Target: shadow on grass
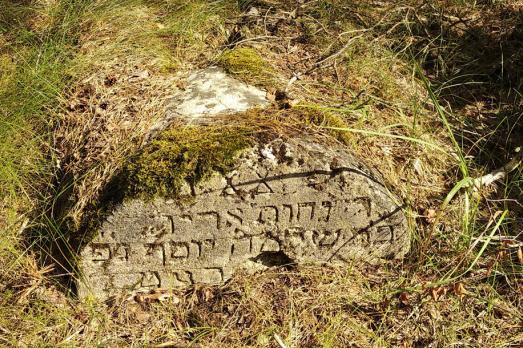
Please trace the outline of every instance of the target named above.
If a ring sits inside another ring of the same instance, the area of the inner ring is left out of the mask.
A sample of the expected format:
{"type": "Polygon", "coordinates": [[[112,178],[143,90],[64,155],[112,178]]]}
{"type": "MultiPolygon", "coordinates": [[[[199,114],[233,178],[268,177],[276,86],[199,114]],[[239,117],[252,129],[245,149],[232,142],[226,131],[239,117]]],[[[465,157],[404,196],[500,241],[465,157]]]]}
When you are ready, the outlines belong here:
{"type": "MultiPolygon", "coordinates": [[[[473,168],[481,168],[485,174],[503,166],[515,156],[518,148],[523,146],[523,7],[511,1],[496,5],[482,3],[476,6],[466,5],[447,7],[441,2],[425,2],[417,11],[403,28],[408,30],[398,30],[393,33],[401,38],[414,38],[414,42],[409,48],[410,55],[420,63],[440,103],[448,112],[448,117],[453,129],[454,135],[460,144],[469,166],[473,168]]],[[[523,220],[523,206],[519,203],[523,198],[522,172],[520,168],[509,175],[504,189],[499,189],[497,193],[490,201],[504,201],[505,207],[517,213],[516,220],[523,220]]],[[[450,178],[456,175],[449,173],[450,178]]]]}
{"type": "Polygon", "coordinates": [[[435,19],[438,24],[423,28],[425,35],[413,50],[413,55],[422,58],[424,68],[433,84],[443,106],[448,106],[455,116],[456,132],[460,137],[467,154],[474,156],[473,161],[477,164],[492,169],[499,167],[512,155],[516,147],[523,146],[523,9],[511,9],[507,6],[500,5],[492,7],[478,8],[473,13],[463,8],[463,13],[457,13],[452,16],[443,14],[435,19]],[[422,57],[422,51],[427,53],[422,57]]]}

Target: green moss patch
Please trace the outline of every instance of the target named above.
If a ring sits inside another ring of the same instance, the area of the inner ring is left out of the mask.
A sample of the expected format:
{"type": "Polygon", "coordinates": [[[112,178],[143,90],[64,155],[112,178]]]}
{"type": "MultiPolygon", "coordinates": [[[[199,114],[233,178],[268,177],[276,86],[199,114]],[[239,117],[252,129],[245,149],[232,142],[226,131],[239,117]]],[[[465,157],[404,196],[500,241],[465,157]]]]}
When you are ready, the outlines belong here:
{"type": "Polygon", "coordinates": [[[274,69],[259,55],[257,51],[251,48],[238,48],[226,51],[218,58],[219,65],[224,68],[226,72],[236,77],[249,84],[267,88],[269,87],[273,87],[277,84],[276,73],[274,69]]]}
{"type": "Polygon", "coordinates": [[[127,183],[128,194],[152,197],[157,196],[171,196],[175,197],[179,195],[183,185],[187,182],[192,185],[196,184],[207,177],[213,172],[225,173],[233,168],[238,153],[252,144],[252,140],[247,134],[247,129],[239,127],[213,126],[205,127],[189,126],[180,128],[175,128],[165,131],[142,150],[130,163],[127,168],[127,183]]]}
{"type": "Polygon", "coordinates": [[[165,131],[138,153],[129,163],[124,171],[125,192],[127,197],[153,197],[157,196],[178,198],[185,183],[195,185],[208,177],[214,172],[225,173],[233,169],[239,153],[259,141],[263,142],[278,137],[292,136],[298,132],[302,134],[326,133],[345,144],[349,144],[349,132],[324,129],[328,127],[343,128],[347,126],[342,116],[313,105],[295,107],[287,110],[267,109],[256,109],[230,116],[227,125],[174,127],[165,131]]]}

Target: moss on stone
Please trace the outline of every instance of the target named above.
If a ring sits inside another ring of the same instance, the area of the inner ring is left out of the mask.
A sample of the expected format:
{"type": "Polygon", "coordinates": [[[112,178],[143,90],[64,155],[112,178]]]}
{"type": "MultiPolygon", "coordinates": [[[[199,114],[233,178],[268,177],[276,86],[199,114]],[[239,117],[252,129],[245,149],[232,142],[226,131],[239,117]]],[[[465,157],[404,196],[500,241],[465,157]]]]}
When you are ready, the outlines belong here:
{"type": "Polygon", "coordinates": [[[219,65],[228,73],[236,77],[249,84],[267,88],[273,87],[277,84],[276,73],[274,69],[261,57],[255,49],[249,48],[236,48],[234,49],[225,51],[218,59],[219,65]]]}
{"type": "Polygon", "coordinates": [[[349,144],[349,133],[342,131],[328,129],[328,127],[343,128],[347,126],[342,116],[316,105],[300,105],[287,110],[270,109],[254,109],[230,117],[228,124],[184,126],[173,127],[164,131],[129,161],[119,181],[125,197],[139,197],[150,198],[158,196],[178,198],[187,185],[195,185],[209,177],[214,172],[225,173],[233,168],[240,151],[253,145],[257,141],[261,141],[280,136],[291,136],[295,132],[320,132],[328,134],[345,144],[349,144]]]}
{"type": "Polygon", "coordinates": [[[104,221],[113,209],[124,200],[134,198],[151,199],[157,197],[168,197],[183,201],[183,191],[187,184],[195,186],[216,172],[226,173],[234,168],[240,152],[254,145],[258,142],[264,143],[278,137],[292,137],[298,134],[307,134],[311,136],[318,133],[328,134],[345,144],[349,144],[350,133],[323,128],[330,127],[343,128],[347,126],[343,116],[314,103],[281,110],[276,108],[252,109],[242,113],[229,115],[227,124],[207,126],[202,125],[173,127],[162,132],[131,159],[121,173],[113,178],[112,182],[108,184],[103,196],[88,208],[79,233],[72,235],[71,245],[77,246],[78,250],[95,236],[99,228],[100,223],[104,221]]]}
{"type": "Polygon", "coordinates": [[[252,140],[247,134],[247,130],[241,127],[223,126],[186,126],[167,130],[145,147],[135,158],[131,160],[126,169],[127,180],[127,195],[152,197],[156,196],[173,197],[179,196],[183,186],[187,183],[194,185],[207,177],[214,172],[227,172],[233,168],[238,153],[252,144],[252,140]]]}

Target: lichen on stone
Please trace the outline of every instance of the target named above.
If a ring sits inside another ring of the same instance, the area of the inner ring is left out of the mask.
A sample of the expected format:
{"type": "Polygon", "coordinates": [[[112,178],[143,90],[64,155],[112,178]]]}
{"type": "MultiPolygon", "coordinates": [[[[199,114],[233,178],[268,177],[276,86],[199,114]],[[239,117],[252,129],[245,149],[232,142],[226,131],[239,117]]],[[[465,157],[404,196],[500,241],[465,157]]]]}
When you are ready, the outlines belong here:
{"type": "Polygon", "coordinates": [[[176,197],[180,195],[183,186],[187,183],[194,185],[203,180],[214,172],[226,172],[233,168],[237,154],[251,144],[251,138],[247,135],[248,130],[242,127],[224,126],[183,126],[166,130],[144,148],[130,161],[125,170],[126,175],[127,195],[150,197],[158,196],[169,197],[176,197]]]}
{"type": "Polygon", "coordinates": [[[254,48],[236,48],[235,49],[227,50],[218,57],[218,64],[228,73],[236,77],[249,84],[267,88],[274,87],[277,83],[276,73],[269,63],[262,58],[254,48]]]}

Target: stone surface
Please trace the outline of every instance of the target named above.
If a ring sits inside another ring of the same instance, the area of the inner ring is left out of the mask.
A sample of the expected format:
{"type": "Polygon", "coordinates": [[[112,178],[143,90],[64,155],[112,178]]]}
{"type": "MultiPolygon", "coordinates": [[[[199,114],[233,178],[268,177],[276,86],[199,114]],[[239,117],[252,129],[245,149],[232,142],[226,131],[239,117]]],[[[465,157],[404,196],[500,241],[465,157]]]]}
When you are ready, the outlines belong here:
{"type": "Polygon", "coordinates": [[[80,266],[83,272],[83,279],[78,286],[81,297],[91,293],[102,298],[130,290],[145,290],[202,283],[212,284],[225,282],[238,268],[257,269],[276,264],[291,262],[302,264],[348,264],[363,260],[377,263],[381,259],[402,258],[409,249],[409,237],[406,219],[400,205],[381,183],[379,177],[363,165],[340,145],[325,146],[305,139],[296,139],[289,141],[275,140],[266,145],[252,148],[241,155],[236,170],[224,176],[218,174],[193,189],[191,197],[182,205],[171,199],[158,199],[148,202],[137,199],[127,200],[114,210],[101,227],[97,237],[85,246],[80,256],[80,266]]]}
{"type": "Polygon", "coordinates": [[[224,71],[217,67],[211,67],[206,69],[195,72],[188,77],[184,89],[173,98],[171,110],[177,116],[181,116],[190,121],[197,121],[197,119],[226,113],[242,112],[255,107],[267,105],[266,92],[253,86],[250,86],[227,75],[224,71]]]}
{"type": "Polygon", "coordinates": [[[161,131],[165,129],[175,120],[181,121],[185,124],[199,124],[212,122],[212,116],[243,112],[256,107],[263,107],[268,105],[269,103],[266,97],[266,92],[253,86],[248,85],[227,75],[220,67],[211,67],[191,73],[187,78],[181,90],[172,97],[167,108],[166,115],[151,127],[146,137],[146,143],[161,131]]]}

